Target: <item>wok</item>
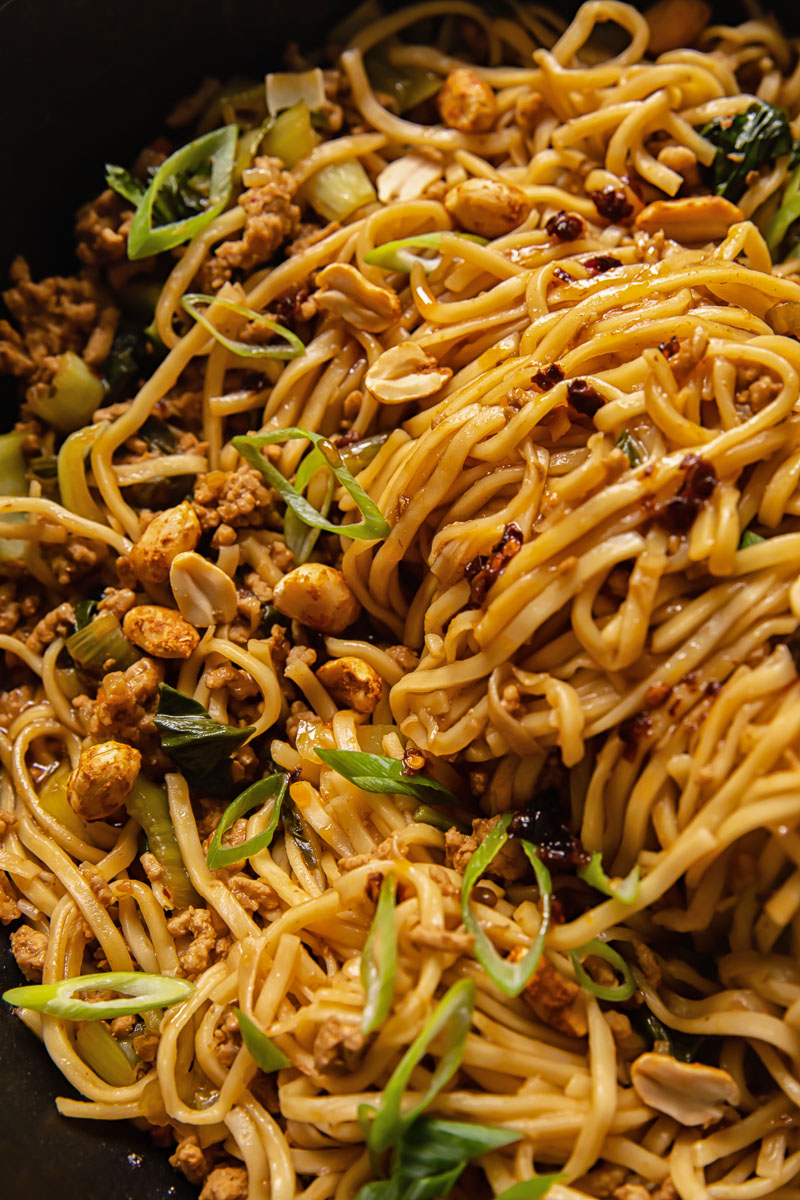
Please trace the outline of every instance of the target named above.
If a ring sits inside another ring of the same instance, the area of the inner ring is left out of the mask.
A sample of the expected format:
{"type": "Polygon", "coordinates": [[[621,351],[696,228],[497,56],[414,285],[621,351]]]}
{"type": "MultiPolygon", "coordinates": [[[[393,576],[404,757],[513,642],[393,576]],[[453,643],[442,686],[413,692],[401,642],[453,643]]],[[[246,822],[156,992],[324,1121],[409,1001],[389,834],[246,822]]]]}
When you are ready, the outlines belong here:
{"type": "MultiPolygon", "coordinates": [[[[279,62],[282,49],[290,39],[313,46],[339,17],[355,5],[344,0],[148,0],[7,0],[0,12],[0,284],[15,253],[27,255],[34,275],[74,270],[71,230],[74,209],[102,189],[104,162],[127,163],[160,127],[164,114],[207,75],[261,75],[279,62]]],[[[33,1035],[2,1004],[0,1016],[0,1193],[16,1200],[42,1200],[51,1195],[67,1200],[196,1200],[197,1190],[167,1164],[168,1154],[128,1123],[76,1121],[59,1117],[54,1106],[55,1095],[75,1095],[33,1035]]],[[[0,932],[0,991],[24,982],[0,932]]],[[[0,429],[14,422],[14,382],[0,378],[0,429]]],[[[731,23],[745,18],[740,5],[716,2],[716,18],[731,23]]],[[[796,32],[800,19],[786,0],[774,10],[790,32],[796,32]]]]}

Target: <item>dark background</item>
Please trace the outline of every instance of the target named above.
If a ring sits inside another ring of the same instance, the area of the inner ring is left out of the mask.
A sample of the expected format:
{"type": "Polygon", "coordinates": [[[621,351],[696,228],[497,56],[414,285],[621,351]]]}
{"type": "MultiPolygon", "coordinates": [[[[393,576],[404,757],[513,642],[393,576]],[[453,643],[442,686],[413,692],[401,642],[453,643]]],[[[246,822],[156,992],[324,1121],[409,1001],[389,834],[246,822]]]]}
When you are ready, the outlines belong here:
{"type": "MultiPolygon", "coordinates": [[[[0,6],[0,288],[14,254],[24,252],[35,275],[74,270],[71,233],[74,209],[102,189],[104,162],[129,163],[147,140],[159,132],[163,117],[180,97],[191,92],[205,75],[262,75],[279,62],[282,48],[290,39],[313,46],[339,17],[356,6],[344,0],[130,0],[9,0],[0,6]]],[[[167,1154],[128,1123],[66,1121],[55,1112],[55,1095],[74,1095],[41,1046],[4,1005],[0,1005],[0,1195],[18,1200],[158,1200],[196,1200],[197,1190],[168,1165],[167,1154]]],[[[4,937],[0,934],[0,991],[23,982],[4,937]]],[[[12,423],[15,391],[0,378],[0,429],[12,423]]],[[[721,20],[733,22],[744,18],[738,3],[716,4],[721,20]]],[[[785,1],[774,10],[785,14],[791,32],[799,25],[785,1]]]]}

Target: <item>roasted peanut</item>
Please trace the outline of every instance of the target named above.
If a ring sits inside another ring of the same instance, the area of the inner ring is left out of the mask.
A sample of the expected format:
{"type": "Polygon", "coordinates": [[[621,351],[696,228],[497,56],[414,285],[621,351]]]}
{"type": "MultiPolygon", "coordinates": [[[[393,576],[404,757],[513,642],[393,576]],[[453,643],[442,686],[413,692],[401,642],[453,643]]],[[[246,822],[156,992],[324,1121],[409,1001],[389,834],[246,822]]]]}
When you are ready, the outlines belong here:
{"type": "Polygon", "coordinates": [[[130,557],[134,570],[141,581],[146,584],[156,584],[165,582],[169,575],[171,564],[178,554],[194,550],[201,536],[201,529],[199,521],[189,502],[185,501],[178,506],[165,510],[152,520],[133,548],[130,557]]]}
{"type": "Polygon", "coordinates": [[[339,634],[355,621],[362,609],[340,570],[323,564],[306,563],[296,568],[283,577],[275,587],[273,601],[278,610],[285,615],[324,633],[339,634]]]}
{"type": "Polygon", "coordinates": [[[643,1103],[670,1116],[684,1126],[708,1125],[721,1119],[725,1105],[737,1105],[740,1099],[738,1086],[733,1078],[726,1070],[700,1063],[683,1063],[666,1054],[648,1052],[639,1056],[631,1065],[631,1079],[635,1091],[643,1103]]]}
{"type": "Polygon", "coordinates": [[[128,639],[154,657],[188,659],[199,644],[199,632],[175,610],[153,605],[140,605],[130,610],[125,616],[123,623],[123,632],[128,639]]]}
{"type": "Polygon", "coordinates": [[[203,628],[218,622],[229,623],[235,618],[237,606],[236,589],[232,579],[219,567],[193,551],[177,555],[170,569],[170,585],[181,615],[194,626],[203,628]]]}
{"type": "Polygon", "coordinates": [[[352,264],[332,263],[319,272],[317,279],[318,288],[313,297],[319,307],[334,314],[357,329],[374,333],[383,332],[398,321],[402,311],[399,299],[394,291],[370,283],[352,264]]]}
{"type": "Polygon", "coordinates": [[[67,795],[70,806],[82,818],[89,821],[104,819],[119,809],[131,793],[141,768],[141,753],[133,747],[113,740],[82,749],[78,763],[67,781],[67,795]]]}
{"type": "Polygon", "coordinates": [[[466,230],[488,238],[495,238],[507,233],[519,225],[527,216],[530,210],[530,203],[524,192],[515,186],[498,179],[470,178],[450,190],[445,196],[444,203],[446,208],[466,230]]]}
{"type": "Polygon", "coordinates": [[[650,29],[648,48],[650,55],[657,56],[668,51],[691,46],[710,21],[712,14],[711,6],[703,0],[658,0],[644,14],[650,29]]]}
{"type": "Polygon", "coordinates": [[[366,373],[365,382],[367,388],[377,399],[386,404],[394,404],[427,397],[437,392],[452,377],[452,369],[442,366],[417,343],[406,341],[385,351],[379,356],[366,373]]]}
{"type": "Polygon", "coordinates": [[[470,68],[458,68],[450,73],[438,95],[437,102],[440,114],[445,124],[464,133],[483,132],[490,129],[497,116],[498,108],[495,95],[491,87],[470,68]]]}
{"type": "Polygon", "coordinates": [[[662,230],[667,237],[684,243],[699,243],[723,238],[732,225],[744,220],[744,215],[738,207],[723,197],[711,195],[652,202],[637,215],[635,225],[650,234],[662,230]]]}
{"type": "Polygon", "coordinates": [[[383,682],[381,676],[367,663],[362,659],[354,656],[345,656],[338,659],[332,659],[322,665],[316,672],[317,677],[332,697],[345,707],[364,714],[374,712],[381,698],[383,690],[383,682]]]}

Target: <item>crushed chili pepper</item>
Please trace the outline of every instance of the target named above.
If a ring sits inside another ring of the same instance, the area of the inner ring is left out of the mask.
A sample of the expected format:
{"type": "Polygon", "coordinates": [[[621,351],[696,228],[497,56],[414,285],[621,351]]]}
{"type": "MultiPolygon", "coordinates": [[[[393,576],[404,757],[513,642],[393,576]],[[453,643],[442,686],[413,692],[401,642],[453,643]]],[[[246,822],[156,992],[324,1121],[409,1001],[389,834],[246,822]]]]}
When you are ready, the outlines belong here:
{"type": "Polygon", "coordinates": [[[545,229],[548,234],[561,242],[572,242],[581,236],[585,229],[585,223],[579,215],[562,210],[547,221],[545,229]]]}
{"type": "Polygon", "coordinates": [[[585,379],[577,379],[569,382],[567,390],[567,399],[569,403],[579,414],[591,418],[602,408],[604,403],[603,399],[594,387],[585,379]]]}
{"type": "Polygon", "coordinates": [[[547,391],[563,380],[565,376],[562,367],[557,363],[553,363],[536,372],[532,379],[532,383],[541,391],[547,391]]]}
{"type": "Polygon", "coordinates": [[[405,751],[402,760],[402,774],[407,775],[411,775],[416,774],[424,770],[427,764],[427,757],[423,751],[414,746],[408,746],[405,751]]]}
{"type": "Polygon", "coordinates": [[[509,523],[505,527],[502,537],[487,555],[477,555],[465,567],[465,576],[471,585],[470,594],[471,607],[478,607],[482,605],[489,590],[505,569],[510,559],[517,554],[523,543],[523,533],[515,523],[509,523]]]}
{"type": "Polygon", "coordinates": [[[622,265],[621,261],[613,255],[603,254],[584,260],[583,264],[589,272],[592,277],[622,265]]]}
{"type": "Polygon", "coordinates": [[[574,276],[560,266],[556,266],[553,272],[553,276],[563,282],[574,282],[574,276]]]}
{"type": "Polygon", "coordinates": [[[669,359],[678,353],[680,348],[680,344],[677,336],[673,335],[668,341],[659,344],[659,350],[666,359],[669,359]]]}
{"type": "Polygon", "coordinates": [[[509,826],[509,836],[527,839],[536,845],[540,859],[549,867],[561,870],[574,870],[589,863],[591,857],[565,823],[563,815],[569,808],[569,773],[558,755],[553,752],[546,761],[535,783],[533,795],[526,808],[516,813],[509,826]]]}
{"type": "Polygon", "coordinates": [[[673,533],[684,533],[690,528],[706,500],[710,497],[714,490],[717,480],[716,472],[712,464],[694,454],[687,454],[681,465],[686,474],[684,481],[679,491],[657,510],[657,519],[664,528],[673,533]]]}
{"type": "Polygon", "coordinates": [[[641,712],[622,722],[619,727],[619,735],[625,746],[623,757],[626,761],[633,761],[636,757],[639,741],[648,736],[652,727],[652,721],[648,714],[641,712]]]}
{"type": "Polygon", "coordinates": [[[612,185],[601,190],[588,193],[601,217],[613,223],[618,223],[625,220],[633,214],[633,207],[622,190],[617,190],[612,185]]]}

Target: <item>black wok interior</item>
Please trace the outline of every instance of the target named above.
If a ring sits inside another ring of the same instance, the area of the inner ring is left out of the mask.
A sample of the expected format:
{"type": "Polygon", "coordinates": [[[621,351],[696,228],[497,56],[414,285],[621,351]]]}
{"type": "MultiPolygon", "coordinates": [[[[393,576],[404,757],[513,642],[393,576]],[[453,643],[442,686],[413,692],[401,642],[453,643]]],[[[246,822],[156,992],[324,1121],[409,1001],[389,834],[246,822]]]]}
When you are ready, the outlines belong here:
{"type": "MultiPolygon", "coordinates": [[[[277,63],[288,40],[312,46],[352,4],[345,0],[139,0],[6,0],[0,7],[0,288],[13,255],[24,252],[36,274],[74,270],[71,234],[73,210],[102,188],[105,161],[128,162],[149,138],[159,132],[164,113],[206,75],[261,74],[277,63]]],[[[54,1096],[75,1095],[36,1040],[4,1005],[0,1005],[0,1195],[17,1200],[152,1200],[191,1200],[198,1191],[168,1165],[167,1154],[127,1123],[67,1121],[56,1114],[54,1096]]],[[[0,931],[0,991],[24,982],[0,931]]],[[[13,423],[15,402],[14,382],[0,378],[0,429],[13,423]]],[[[791,34],[800,26],[797,10],[786,1],[773,7],[791,34]]],[[[716,2],[717,19],[732,23],[745,17],[739,3],[716,2]]]]}

